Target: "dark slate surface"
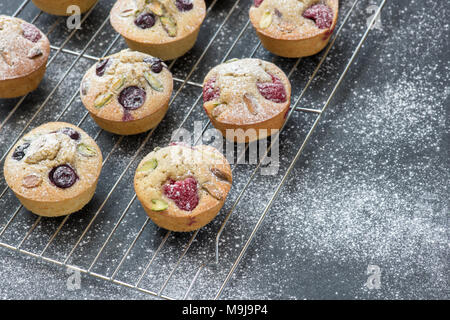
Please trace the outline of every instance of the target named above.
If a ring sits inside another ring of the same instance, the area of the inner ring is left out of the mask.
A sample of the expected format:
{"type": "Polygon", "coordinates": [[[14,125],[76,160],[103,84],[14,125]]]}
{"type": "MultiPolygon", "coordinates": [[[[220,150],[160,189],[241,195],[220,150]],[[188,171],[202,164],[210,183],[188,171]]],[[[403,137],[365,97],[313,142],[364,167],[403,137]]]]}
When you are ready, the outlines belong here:
{"type": "MultiPolygon", "coordinates": [[[[378,21],[299,159],[286,179],[242,260],[220,297],[224,299],[348,299],[448,299],[448,248],[447,225],[448,216],[449,146],[448,118],[449,100],[449,6],[443,1],[403,1],[388,1],[378,21]],[[368,265],[377,265],[381,270],[379,290],[366,288],[368,265]]],[[[4,154],[19,135],[47,121],[58,119],[79,125],[96,138],[107,159],[96,195],[87,207],[70,217],[45,251],[44,257],[64,261],[70,253],[68,263],[108,277],[115,273],[115,279],[134,285],[165,237],[167,233],[148,222],[139,201],[133,201],[132,178],[137,164],[148,151],[169,141],[172,131],[181,126],[188,129],[208,124],[198,100],[201,88],[176,82],[174,94],[181,88],[165,119],[146,143],[146,134],[123,138],[101,131],[89,117],[76,94],[79,81],[93,60],[82,56],[74,65],[75,55],[51,50],[55,56],[39,89],[29,95],[0,131],[0,156],[4,154]],[[94,259],[120,218],[120,223],[94,264],[94,259]],[[126,258],[122,258],[139,231],[143,230],[126,258]],[[93,222],[75,249],[70,252],[94,217],[93,222]],[[144,141],[142,152],[135,153],[144,141]]],[[[232,50],[228,50],[246,24],[250,1],[210,0],[207,5],[213,4],[194,50],[174,63],[172,70],[176,78],[184,79],[201,56],[201,62],[188,79],[199,84],[210,68],[228,58],[252,56],[272,61],[288,73],[292,70],[293,102],[297,100],[323,54],[300,60],[295,70],[296,60],[276,57],[261,48],[250,25],[246,28],[232,50]]],[[[280,168],[275,176],[262,175],[259,169],[232,213],[220,239],[220,266],[209,265],[200,272],[189,296],[195,299],[214,298],[318,115],[313,113],[293,112],[280,138],[280,168]]],[[[67,281],[72,279],[66,268],[7,249],[0,248],[0,298],[17,299],[43,298],[70,299],[152,299],[156,297],[89,275],[81,274],[81,289],[68,291],[67,281]]],[[[179,260],[194,233],[170,234],[139,285],[156,293],[164,285],[163,295],[181,299],[203,263],[213,261],[215,236],[255,168],[255,163],[234,166],[235,183],[223,210],[211,224],[199,231],[183,259],[179,260]]],[[[366,28],[379,0],[360,0],[314,79],[297,106],[318,109],[322,107],[366,28]]],[[[3,243],[18,246],[37,219],[21,207],[9,189],[0,200],[0,231],[17,210],[17,215],[0,239],[3,243]]],[[[69,50],[81,52],[105,20],[114,1],[103,0],[64,47],[69,50]]],[[[42,219],[20,247],[39,255],[64,219],[59,219],[42,219]]],[[[107,22],[86,50],[87,55],[100,56],[126,47],[107,22]]],[[[71,33],[65,25],[64,19],[41,14],[34,23],[44,31],[51,31],[49,38],[53,45],[60,46],[71,33]]],[[[19,99],[0,100],[0,120],[5,119],[19,99]]],[[[20,2],[0,0],[0,13],[13,15],[20,2]]],[[[18,16],[31,22],[39,12],[30,2],[18,16]]],[[[353,1],[341,1],[340,19],[341,24],[353,1]]],[[[0,179],[0,191],[5,189],[5,181],[0,179]]]]}

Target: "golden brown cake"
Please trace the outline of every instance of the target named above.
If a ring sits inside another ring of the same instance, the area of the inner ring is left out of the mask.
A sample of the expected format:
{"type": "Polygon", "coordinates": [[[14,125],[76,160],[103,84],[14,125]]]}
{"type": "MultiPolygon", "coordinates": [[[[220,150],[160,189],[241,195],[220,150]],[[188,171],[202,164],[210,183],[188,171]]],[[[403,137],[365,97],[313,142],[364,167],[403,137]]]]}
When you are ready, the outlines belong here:
{"type": "Polygon", "coordinates": [[[32,0],[36,7],[45,12],[50,14],[62,16],[69,16],[73,14],[71,11],[67,12],[67,7],[74,5],[80,7],[80,13],[84,13],[88,11],[98,0],[32,0]]]}
{"type": "Polygon", "coordinates": [[[50,52],[50,45],[46,36],[35,26],[20,19],[2,15],[0,15],[0,98],[13,98],[22,96],[36,89],[44,76],[47,62],[50,52]]]}
{"type": "Polygon", "coordinates": [[[222,154],[213,147],[203,145],[192,147],[181,145],[173,145],[163,148],[157,148],[143,159],[137,168],[134,181],[134,185],[137,196],[148,215],[159,227],[174,231],[192,231],[202,227],[213,220],[222,207],[231,187],[232,177],[230,165],[222,154]]]}
{"type": "Polygon", "coordinates": [[[110,18],[113,28],[122,35],[131,49],[147,53],[165,60],[169,60],[177,58],[183,55],[193,47],[195,43],[202,23],[206,14],[206,6],[204,0],[118,0],[112,9],[110,18]]]}
{"type": "Polygon", "coordinates": [[[275,133],[283,126],[290,105],[291,87],[289,80],[282,70],[272,63],[257,59],[235,59],[214,67],[206,76],[203,83],[203,91],[204,109],[215,128],[219,130],[226,139],[242,143],[264,138],[275,133]]]}
{"type": "Polygon", "coordinates": [[[94,140],[78,127],[64,122],[50,122],[34,129],[28,133],[18,141],[6,158],[4,166],[4,174],[6,182],[18,198],[25,208],[41,216],[53,217],[70,214],[79,210],[87,204],[94,195],[102,165],[102,154],[94,140]]]}
{"type": "Polygon", "coordinates": [[[173,79],[171,73],[160,59],[137,51],[131,51],[127,49],[103,59],[89,69],[82,80],[80,89],[81,99],[95,121],[104,130],[123,135],[129,135],[141,133],[157,126],[166,114],[173,88],[173,79]]]}
{"type": "Polygon", "coordinates": [[[338,17],[338,0],[255,0],[250,10],[250,19],[263,46],[272,53],[279,56],[296,58],[313,55],[321,51],[327,44],[336,25],[338,17]]]}

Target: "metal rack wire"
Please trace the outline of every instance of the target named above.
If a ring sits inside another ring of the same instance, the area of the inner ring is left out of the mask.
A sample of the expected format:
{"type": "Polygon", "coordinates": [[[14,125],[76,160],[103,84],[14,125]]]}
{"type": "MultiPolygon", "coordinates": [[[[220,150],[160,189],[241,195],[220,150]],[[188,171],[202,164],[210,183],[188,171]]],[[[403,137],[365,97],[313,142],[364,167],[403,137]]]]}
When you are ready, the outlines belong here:
{"type": "MultiPolygon", "coordinates": [[[[110,276],[94,272],[94,267],[136,199],[136,194],[132,197],[102,244],[99,251],[94,254],[94,258],[87,269],[68,263],[124,176],[141,153],[154,132],[156,128],[148,133],[123,170],[83,231],[64,259],[54,259],[45,255],[47,250],[68,220],[69,216],[65,217],[50,238],[39,254],[23,249],[23,245],[42,220],[39,216],[22,238],[18,245],[13,245],[3,241],[2,237],[18,215],[23,206],[17,208],[0,231],[0,246],[61,266],[69,267],[89,275],[165,299],[175,299],[163,293],[198,234],[198,230],[192,234],[161,287],[157,290],[148,289],[141,285],[148,271],[165,245],[172,232],[168,231],[134,283],[126,282],[116,279],[117,275],[131,251],[145,230],[150,220],[146,219],[110,276]]],[[[270,209],[286,180],[318,125],[323,114],[330,104],[366,39],[372,27],[385,4],[386,0],[381,0],[378,8],[323,106],[319,109],[314,109],[299,107],[299,103],[307,91],[358,3],[361,0],[355,0],[350,7],[309,79],[287,116],[286,124],[295,112],[305,112],[316,116],[313,124],[261,214],[239,254],[229,270],[225,279],[216,294],[214,298],[218,299],[227,285],[270,209]]],[[[61,52],[74,56],[74,60],[55,86],[25,125],[4,154],[0,158],[1,163],[13,146],[27,130],[33,121],[44,109],[48,102],[81,58],[97,61],[110,53],[120,36],[117,34],[100,57],[85,54],[97,36],[98,36],[109,20],[108,16],[80,52],[64,48],[78,30],[74,29],[60,45],[51,47],[55,52],[48,62],[49,66],[61,52]]],[[[273,145],[273,142],[268,148],[250,175],[227,214],[215,237],[215,257],[202,262],[192,268],[198,268],[183,296],[186,300],[197,281],[203,270],[209,266],[220,264],[219,243],[223,232],[233,212],[247,190],[273,145]]],[[[174,78],[180,85],[170,102],[171,105],[187,84],[202,88],[201,84],[191,81],[191,78],[222,29],[240,4],[241,0],[236,0],[233,5],[184,79],[174,78]]],[[[251,22],[247,21],[232,43],[223,57],[222,62],[227,60],[238,42],[249,27],[251,22]]],[[[26,96],[20,99],[14,107],[0,124],[0,132],[26,98],[26,96]]],[[[178,127],[182,128],[203,96],[199,94],[178,127]]],[[[55,120],[59,121],[78,95],[77,91],[69,100],[55,120]]],[[[109,159],[112,154],[123,140],[123,136],[118,138],[111,150],[104,158],[104,165],[109,159]]],[[[13,16],[18,16],[28,4],[30,0],[25,0],[14,13],[13,16]]],[[[289,78],[293,75],[301,60],[298,58],[288,74],[289,78]]],[[[213,0],[207,10],[207,14],[212,11],[219,0],[213,0]]],[[[51,34],[61,20],[57,19],[50,29],[47,34],[51,34]]],[[[81,24],[87,19],[95,7],[82,16],[81,24]]],[[[89,112],[85,112],[82,118],[76,125],[80,126],[85,120],[89,112]]],[[[253,49],[250,58],[254,55],[261,45],[259,42],[253,49]]],[[[6,193],[9,187],[5,187],[0,193],[0,200],[6,193]]],[[[41,16],[43,12],[39,12],[31,21],[32,24],[41,16]]],[[[248,145],[243,152],[238,155],[239,159],[245,156],[248,145]]],[[[98,130],[94,138],[98,139],[103,130],[98,130]]],[[[204,133],[210,125],[209,121],[203,128],[204,133]]],[[[169,65],[170,69],[175,65],[176,59],[169,65]]]]}

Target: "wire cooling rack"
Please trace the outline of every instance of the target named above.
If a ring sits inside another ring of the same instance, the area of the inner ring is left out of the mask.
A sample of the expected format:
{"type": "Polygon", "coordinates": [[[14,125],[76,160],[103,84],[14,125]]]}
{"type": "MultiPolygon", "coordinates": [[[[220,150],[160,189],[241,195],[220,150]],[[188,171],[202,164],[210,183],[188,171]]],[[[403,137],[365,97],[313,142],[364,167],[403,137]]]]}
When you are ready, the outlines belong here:
{"type": "MultiPolygon", "coordinates": [[[[262,211],[248,215],[249,228],[240,234],[236,229],[234,237],[222,238],[231,218],[256,179],[264,161],[277,139],[273,139],[266,151],[256,164],[242,168],[236,165],[232,167],[234,174],[239,170],[246,173],[235,176],[233,193],[212,225],[191,233],[177,234],[157,228],[147,217],[137,201],[134,193],[120,187],[128,182],[129,190],[134,170],[142,157],[157,144],[170,138],[163,121],[158,127],[132,140],[123,136],[110,135],[96,127],[93,136],[96,141],[106,143],[109,151],[104,154],[104,176],[109,164],[112,173],[107,172],[110,188],[105,190],[99,188],[92,202],[79,213],[61,218],[51,219],[34,216],[23,208],[2,179],[0,183],[0,200],[3,213],[0,222],[0,246],[61,266],[67,267],[94,277],[165,299],[185,299],[190,298],[219,299],[232,278],[235,271],[290,173],[303,151],[357,56],[386,1],[380,1],[370,20],[357,21],[364,26],[363,31],[353,35],[360,37],[359,42],[350,50],[336,81],[321,90],[331,91],[320,108],[308,108],[299,106],[349,21],[364,1],[356,0],[341,9],[338,27],[325,50],[317,56],[317,63],[302,86],[296,85],[295,77],[303,59],[285,59],[288,63],[287,74],[293,83],[293,102],[285,125],[279,133],[279,142],[283,144],[283,132],[296,120],[294,115],[302,113],[312,117],[310,128],[302,138],[298,149],[289,160],[284,171],[278,174],[274,190],[268,190],[269,194],[262,211]],[[234,247],[234,254],[222,253],[228,247],[234,247]],[[121,170],[114,170],[118,162],[121,170]]],[[[217,64],[232,58],[254,57],[261,48],[259,41],[251,49],[247,44],[248,34],[255,38],[249,20],[245,19],[251,1],[214,1],[207,1],[208,6],[204,29],[210,28],[207,24],[212,23],[213,28],[194,60],[185,61],[173,60],[168,67],[174,72],[175,90],[170,102],[171,108],[183,108],[184,112],[172,129],[192,126],[192,122],[199,117],[197,109],[201,110],[201,78],[196,73],[224,33],[232,33],[221,58],[215,58],[217,64]],[[243,26],[238,32],[228,30],[236,16],[240,17],[243,26]],[[228,8],[225,13],[209,18],[220,5],[228,8]],[[245,47],[237,57],[235,52],[238,46],[245,47]],[[188,108],[184,104],[184,100],[195,100],[188,108]]],[[[4,160],[7,154],[24,133],[39,124],[41,117],[49,121],[65,120],[74,105],[79,105],[77,89],[72,90],[73,94],[61,100],[66,102],[56,115],[49,108],[64,83],[74,81],[70,78],[80,65],[88,65],[115,51],[122,38],[115,34],[100,56],[91,53],[106,30],[111,29],[107,16],[81,48],[67,48],[68,43],[84,31],[76,29],[70,31],[57,46],[51,45],[52,52],[48,64],[48,68],[62,55],[71,57],[68,68],[58,73],[44,99],[23,119],[16,120],[17,112],[30,96],[21,97],[0,120],[0,135],[4,137],[7,126],[13,126],[16,134],[2,142],[0,162],[4,160]]],[[[80,105],[77,114],[83,114],[74,124],[81,126],[90,121],[87,113],[80,105]]],[[[60,16],[48,28],[47,35],[52,35],[65,21],[60,16]]],[[[12,15],[19,17],[31,0],[24,0],[12,15]]],[[[98,8],[101,1],[81,18],[81,26],[98,8]]],[[[240,161],[245,157],[248,145],[236,157],[240,161]]],[[[33,24],[45,13],[40,12],[29,20],[33,24]]],[[[205,119],[202,132],[211,127],[209,121],[205,119]]]]}

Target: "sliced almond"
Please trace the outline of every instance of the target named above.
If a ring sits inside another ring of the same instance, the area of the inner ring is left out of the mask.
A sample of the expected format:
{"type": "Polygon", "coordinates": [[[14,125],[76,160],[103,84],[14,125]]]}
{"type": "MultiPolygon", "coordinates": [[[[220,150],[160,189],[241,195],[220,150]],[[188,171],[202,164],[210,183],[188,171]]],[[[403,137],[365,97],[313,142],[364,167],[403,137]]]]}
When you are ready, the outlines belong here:
{"type": "Polygon", "coordinates": [[[221,201],[224,199],[224,195],[222,191],[214,184],[211,182],[207,182],[202,184],[202,188],[208,192],[211,196],[220,201],[221,201]]]}
{"type": "Polygon", "coordinates": [[[254,115],[257,115],[257,103],[253,96],[251,94],[247,93],[245,93],[243,97],[244,102],[246,105],[250,113],[254,115]]]}
{"type": "Polygon", "coordinates": [[[43,55],[43,54],[42,50],[38,47],[33,47],[28,53],[27,57],[31,59],[35,58],[39,56],[43,55]]]}
{"type": "Polygon", "coordinates": [[[211,172],[220,180],[225,181],[230,183],[232,182],[232,178],[231,175],[217,168],[211,168],[211,172]]]}
{"type": "Polygon", "coordinates": [[[271,25],[273,17],[272,12],[268,10],[266,10],[262,16],[260,21],[259,25],[261,29],[265,29],[269,27],[271,25]]]}
{"type": "Polygon", "coordinates": [[[34,174],[30,174],[32,175],[25,176],[22,181],[22,186],[26,187],[24,188],[29,188],[29,189],[37,187],[42,183],[42,178],[40,175],[34,174]]]}
{"type": "Polygon", "coordinates": [[[128,17],[134,14],[135,10],[136,9],[130,8],[128,9],[126,9],[122,11],[119,15],[121,17],[128,17]]]}

